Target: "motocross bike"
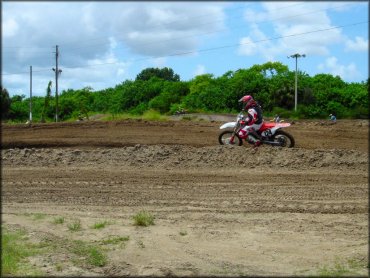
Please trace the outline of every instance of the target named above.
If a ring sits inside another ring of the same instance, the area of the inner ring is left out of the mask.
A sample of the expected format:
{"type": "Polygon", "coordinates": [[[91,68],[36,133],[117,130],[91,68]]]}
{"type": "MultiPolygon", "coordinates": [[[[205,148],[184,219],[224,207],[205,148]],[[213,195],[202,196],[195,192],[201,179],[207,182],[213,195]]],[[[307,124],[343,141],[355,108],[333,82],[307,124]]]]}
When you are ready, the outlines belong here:
{"type": "MultiPolygon", "coordinates": [[[[257,132],[257,133],[262,144],[267,144],[273,146],[287,147],[290,148],[294,147],[295,143],[293,136],[286,132],[280,129],[288,127],[292,124],[289,123],[263,122],[262,126],[257,132]]],[[[226,129],[219,134],[218,140],[221,145],[236,145],[240,146],[243,144],[243,140],[246,140],[249,144],[254,144],[248,140],[248,135],[244,136],[240,136],[239,132],[246,124],[244,117],[243,111],[237,115],[236,122],[229,122],[222,125],[219,129],[226,129]]]]}

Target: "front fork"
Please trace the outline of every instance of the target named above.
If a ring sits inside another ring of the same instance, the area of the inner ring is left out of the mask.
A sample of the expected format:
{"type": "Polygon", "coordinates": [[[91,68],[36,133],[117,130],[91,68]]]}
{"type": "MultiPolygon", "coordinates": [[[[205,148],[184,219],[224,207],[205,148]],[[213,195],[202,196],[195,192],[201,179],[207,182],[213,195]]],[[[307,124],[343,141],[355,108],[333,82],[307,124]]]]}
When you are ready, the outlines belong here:
{"type": "Polygon", "coordinates": [[[240,125],[237,125],[234,129],[231,137],[230,138],[230,144],[233,144],[234,142],[234,140],[236,135],[236,133],[237,135],[240,130],[240,125]]]}

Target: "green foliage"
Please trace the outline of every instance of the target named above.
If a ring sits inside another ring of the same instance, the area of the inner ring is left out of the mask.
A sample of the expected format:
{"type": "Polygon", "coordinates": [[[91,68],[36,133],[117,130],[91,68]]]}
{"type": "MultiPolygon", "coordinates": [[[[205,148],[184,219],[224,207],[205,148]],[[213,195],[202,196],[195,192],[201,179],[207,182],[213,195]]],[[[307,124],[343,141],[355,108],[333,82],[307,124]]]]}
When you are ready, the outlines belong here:
{"type": "Polygon", "coordinates": [[[154,225],[154,216],[148,212],[146,211],[140,211],[140,212],[133,216],[135,226],[145,226],[154,225]]]}
{"type": "Polygon", "coordinates": [[[1,119],[7,119],[10,109],[11,102],[8,91],[5,88],[1,87],[0,103],[1,105],[1,119]]]}
{"type": "Polygon", "coordinates": [[[25,95],[19,96],[20,95],[16,95],[11,98],[11,104],[8,116],[8,119],[16,121],[23,122],[27,120],[29,116],[29,103],[25,101],[24,102],[25,95]]]}
{"type": "Polygon", "coordinates": [[[152,78],[155,77],[169,81],[176,81],[174,82],[180,81],[180,78],[178,74],[174,74],[174,71],[170,68],[165,67],[161,69],[157,68],[147,68],[137,75],[136,80],[148,81],[152,78]]]}
{"type": "Polygon", "coordinates": [[[50,113],[49,109],[49,104],[51,96],[51,91],[52,81],[49,81],[46,91],[46,95],[44,101],[44,105],[41,116],[41,122],[46,122],[46,118],[47,114],[49,117],[50,113]]]}
{"type": "MultiPolygon", "coordinates": [[[[178,75],[169,68],[148,68],[139,73],[135,81],[127,80],[113,87],[98,91],[94,91],[89,87],[76,90],[69,89],[62,92],[59,98],[59,118],[64,121],[76,120],[80,117],[87,117],[93,113],[110,114],[113,120],[126,114],[141,116],[148,111],[150,118],[159,119],[156,113],[167,114],[173,114],[179,110],[184,109],[190,112],[223,113],[237,113],[241,108],[241,104],[237,101],[243,96],[250,93],[262,107],[265,115],[276,113],[280,108],[283,114],[279,113],[283,117],[287,116],[299,118],[325,118],[331,113],[335,113],[338,118],[368,118],[369,106],[369,78],[366,82],[356,83],[345,83],[340,77],[327,74],[318,74],[312,77],[303,72],[298,72],[298,109],[294,112],[295,100],[295,71],[289,71],[287,66],[279,62],[268,62],[263,64],[227,72],[219,77],[208,74],[199,75],[187,82],[181,81],[178,75]]],[[[5,87],[2,93],[5,115],[8,107],[7,119],[13,122],[25,122],[29,115],[29,100],[24,96],[14,95],[8,102],[5,87]]],[[[33,117],[34,121],[51,121],[55,116],[55,104],[52,100],[51,93],[51,83],[49,83],[46,97],[32,97],[33,117]]]]}

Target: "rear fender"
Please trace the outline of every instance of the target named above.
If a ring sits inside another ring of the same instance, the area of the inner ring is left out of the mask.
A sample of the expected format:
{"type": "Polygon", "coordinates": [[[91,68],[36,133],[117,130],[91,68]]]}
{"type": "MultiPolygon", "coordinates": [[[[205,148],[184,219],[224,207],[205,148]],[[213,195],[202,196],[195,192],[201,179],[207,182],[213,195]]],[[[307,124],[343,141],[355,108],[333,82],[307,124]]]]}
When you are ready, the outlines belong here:
{"type": "Polygon", "coordinates": [[[291,124],[289,123],[277,123],[275,127],[271,128],[272,134],[275,134],[276,131],[282,128],[291,126],[291,124]]]}
{"type": "MultiPolygon", "coordinates": [[[[264,131],[270,130],[272,135],[276,133],[275,132],[281,128],[288,127],[292,125],[289,123],[264,123],[260,129],[260,133],[263,134],[264,131]]],[[[267,135],[268,134],[264,135],[267,136],[267,135]]]]}

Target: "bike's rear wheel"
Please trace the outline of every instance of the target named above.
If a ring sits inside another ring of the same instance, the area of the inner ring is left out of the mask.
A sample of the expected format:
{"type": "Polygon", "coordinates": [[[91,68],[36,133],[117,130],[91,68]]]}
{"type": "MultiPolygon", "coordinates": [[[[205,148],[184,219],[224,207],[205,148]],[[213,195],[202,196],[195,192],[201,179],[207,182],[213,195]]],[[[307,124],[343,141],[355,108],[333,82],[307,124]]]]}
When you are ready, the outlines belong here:
{"type": "Polygon", "coordinates": [[[279,146],[284,147],[290,148],[294,147],[295,143],[293,136],[286,132],[281,130],[277,130],[273,137],[273,141],[281,143],[279,145],[279,146]]]}
{"type": "Polygon", "coordinates": [[[243,143],[241,138],[237,135],[235,135],[233,131],[226,130],[226,131],[221,132],[218,139],[220,144],[223,145],[236,145],[241,146],[243,143]]]}

